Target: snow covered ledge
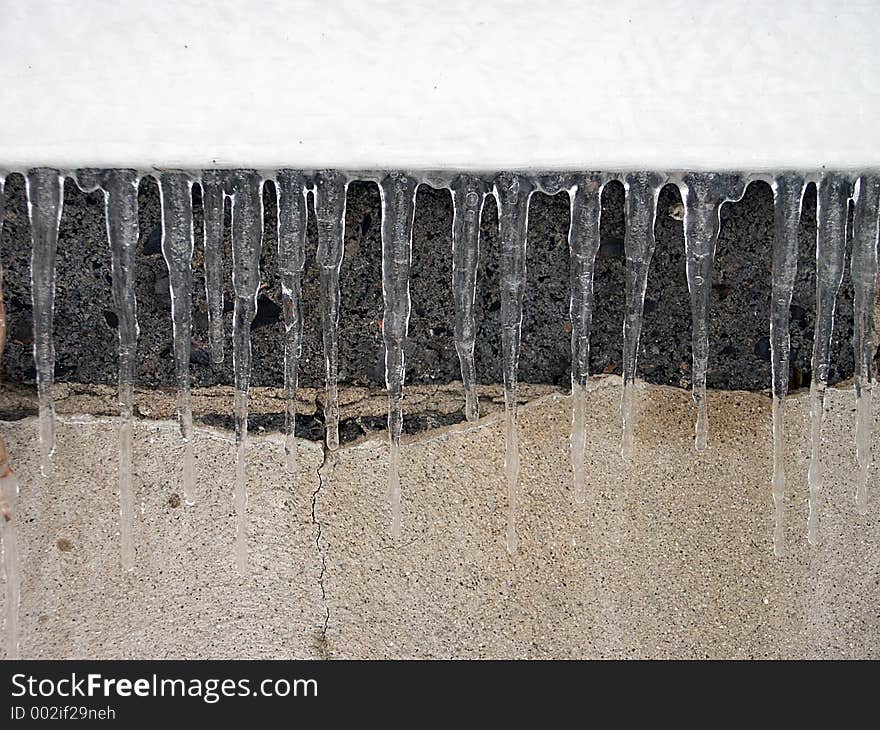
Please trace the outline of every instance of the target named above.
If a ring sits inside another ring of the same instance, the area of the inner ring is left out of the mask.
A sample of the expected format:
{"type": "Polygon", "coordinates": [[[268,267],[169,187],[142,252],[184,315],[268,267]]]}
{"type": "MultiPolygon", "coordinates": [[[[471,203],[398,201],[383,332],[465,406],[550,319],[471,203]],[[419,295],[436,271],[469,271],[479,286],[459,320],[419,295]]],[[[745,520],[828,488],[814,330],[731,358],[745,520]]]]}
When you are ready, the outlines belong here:
{"type": "Polygon", "coordinates": [[[0,143],[0,167],[209,167],[498,170],[531,168],[700,170],[841,169],[879,166],[876,126],[880,114],[880,45],[876,43],[877,9],[872,2],[711,3],[561,0],[549,6],[541,2],[385,1],[339,4],[316,1],[243,3],[238,1],[121,3],[110,0],[34,0],[5,7],[0,33],[4,93],[0,99],[4,130],[0,143]]]}

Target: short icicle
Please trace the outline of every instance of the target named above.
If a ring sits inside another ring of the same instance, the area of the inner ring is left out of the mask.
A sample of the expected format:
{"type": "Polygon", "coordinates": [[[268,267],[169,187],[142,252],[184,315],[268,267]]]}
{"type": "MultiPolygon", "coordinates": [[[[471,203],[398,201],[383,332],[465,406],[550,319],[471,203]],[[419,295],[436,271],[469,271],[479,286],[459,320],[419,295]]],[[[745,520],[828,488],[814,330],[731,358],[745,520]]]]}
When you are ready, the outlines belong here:
{"type": "Polygon", "coordinates": [[[499,213],[501,300],[502,359],[504,385],[506,438],[505,473],[508,490],[507,550],[512,555],[518,551],[518,538],[516,528],[516,517],[519,495],[519,458],[517,424],[517,376],[523,312],[523,298],[526,275],[526,245],[529,203],[534,186],[525,176],[504,172],[496,177],[494,191],[499,213]]]}
{"type": "Polygon", "coordinates": [[[339,338],[338,329],[340,296],[339,277],[344,251],[344,240],[347,180],[341,173],[334,171],[319,171],[315,177],[314,200],[318,239],[316,255],[320,279],[320,299],[322,334],[325,361],[326,395],[324,406],[326,445],[329,450],[337,450],[339,443],[338,360],[339,338]]]}
{"type": "Polygon", "coordinates": [[[772,261],[772,277],[770,336],[772,380],[772,397],[773,469],[771,487],[774,506],[774,529],[773,536],[774,554],[781,557],[784,553],[784,501],[785,491],[784,450],[785,445],[784,428],[784,406],[788,391],[790,342],[789,321],[791,299],[797,270],[798,235],[805,181],[803,175],[796,173],[786,173],[777,177],[772,184],[774,199],[774,235],[772,261]]]}
{"type": "Polygon", "coordinates": [[[202,173],[201,187],[202,188],[205,286],[208,322],[208,331],[212,363],[221,364],[224,360],[224,329],[223,258],[222,251],[224,224],[224,213],[226,173],[218,171],[206,171],[202,173]]]}
{"type": "Polygon", "coordinates": [[[694,173],[684,175],[680,189],[685,208],[684,231],[686,258],[686,270],[692,313],[692,391],[697,410],[695,430],[695,447],[697,451],[706,450],[708,440],[708,413],[706,395],[706,377],[708,365],[709,340],[708,335],[712,280],[715,250],[720,230],[720,210],[723,202],[740,198],[744,191],[744,180],[741,175],[729,173],[694,173]]]}
{"type": "Polygon", "coordinates": [[[465,395],[465,416],[468,421],[476,421],[479,417],[479,404],[474,356],[475,340],[475,323],[473,310],[476,294],[476,282],[479,259],[479,242],[481,214],[488,186],[479,178],[471,175],[461,175],[454,180],[451,187],[453,206],[452,252],[452,282],[455,317],[454,326],[454,342],[459,361],[465,395]]]}
{"type": "Polygon", "coordinates": [[[836,173],[823,174],[818,185],[817,196],[817,237],[816,312],[812,358],[812,378],[810,390],[811,457],[808,472],[809,498],[808,541],[814,545],[818,543],[819,536],[818,525],[823,483],[823,476],[820,450],[825,398],[830,362],[830,352],[837,295],[843,276],[848,206],[853,187],[847,177],[836,173]]]}
{"type": "Polygon", "coordinates": [[[401,494],[399,468],[400,464],[400,440],[403,424],[403,390],[405,375],[405,358],[404,351],[411,308],[409,284],[412,253],[412,239],[418,181],[403,173],[390,173],[380,183],[382,214],[382,283],[384,306],[382,333],[385,350],[385,376],[388,399],[388,427],[390,456],[388,470],[388,497],[392,510],[392,536],[399,539],[401,532],[401,494]]]}
{"type": "Polygon", "coordinates": [[[235,171],[232,178],[232,216],[233,286],[235,294],[233,325],[234,412],[235,435],[237,458],[234,504],[236,518],[235,557],[239,572],[244,576],[248,571],[247,548],[247,517],[246,452],[248,429],[248,396],[251,371],[251,326],[256,313],[260,276],[259,268],[263,233],[263,181],[255,171],[235,171]]]}
{"type": "Polygon", "coordinates": [[[277,174],[276,188],[278,219],[278,250],[285,332],[284,349],[284,385],[286,406],[285,415],[285,450],[287,472],[293,475],[296,471],[296,460],[297,454],[295,437],[296,397],[298,382],[298,365],[301,353],[303,323],[300,297],[305,258],[306,226],[307,222],[306,190],[302,173],[283,169],[277,174]]]}
{"type": "Polygon", "coordinates": [[[626,198],[625,211],[626,226],[624,239],[626,263],[626,304],[623,328],[623,390],[621,403],[622,433],[621,453],[624,458],[629,459],[633,456],[635,415],[634,404],[634,392],[644,305],[648,274],[655,247],[655,236],[654,231],[657,201],[665,178],[657,173],[645,172],[632,172],[625,177],[626,198]]]}
{"type": "Polygon", "coordinates": [[[855,500],[858,513],[865,516],[868,510],[868,472],[871,460],[871,439],[873,427],[872,394],[875,376],[873,365],[875,346],[873,335],[874,318],[873,313],[877,290],[878,262],[877,254],[878,238],[878,199],[880,195],[880,175],[866,174],[860,177],[853,221],[853,246],[851,262],[851,277],[854,289],[854,328],[853,339],[855,370],[854,383],[856,406],[856,419],[855,426],[858,469],[856,479],[855,500]]]}
{"type": "Polygon", "coordinates": [[[104,174],[102,185],[104,192],[107,233],[111,257],[112,287],[114,306],[118,321],[119,354],[118,373],[118,396],[120,413],[119,444],[120,530],[122,569],[133,570],[135,557],[133,534],[134,512],[134,491],[132,477],[133,432],[134,428],[133,399],[138,335],[137,308],[135,293],[135,253],[139,235],[138,208],[138,174],[133,170],[111,170],[104,174]]]}
{"type": "Polygon", "coordinates": [[[167,172],[161,174],[159,180],[162,220],[162,251],[169,272],[173,333],[173,346],[178,394],[178,420],[184,446],[183,467],[183,490],[187,504],[193,504],[195,499],[194,459],[193,452],[193,422],[190,391],[190,367],[192,320],[192,260],[194,244],[192,197],[193,181],[186,173],[167,172]]]}
{"type": "Polygon", "coordinates": [[[581,177],[569,192],[570,204],[570,225],[568,237],[570,257],[570,273],[571,293],[570,297],[571,345],[572,423],[570,441],[570,447],[575,497],[576,501],[582,504],[586,502],[586,483],[585,479],[587,434],[586,421],[589,373],[590,339],[594,299],[593,292],[594,266],[600,243],[601,191],[608,177],[599,173],[581,177]]]}
{"type": "Polygon", "coordinates": [[[52,459],[55,449],[55,415],[52,393],[55,359],[53,331],[55,284],[55,265],[59,226],[62,213],[64,178],[58,170],[39,168],[28,171],[26,178],[28,208],[32,237],[31,273],[34,334],[34,358],[36,374],[39,415],[39,437],[41,456],[41,473],[47,477],[52,475],[52,459]]]}

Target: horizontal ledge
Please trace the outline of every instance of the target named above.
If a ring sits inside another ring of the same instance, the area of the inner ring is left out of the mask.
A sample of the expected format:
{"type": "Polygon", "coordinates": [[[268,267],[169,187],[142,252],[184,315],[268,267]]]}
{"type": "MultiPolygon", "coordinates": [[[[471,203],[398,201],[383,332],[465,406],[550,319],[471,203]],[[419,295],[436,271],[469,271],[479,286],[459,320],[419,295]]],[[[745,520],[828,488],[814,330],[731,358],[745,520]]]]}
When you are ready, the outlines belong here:
{"type": "Polygon", "coordinates": [[[809,179],[816,179],[822,174],[829,171],[854,174],[880,173],[880,158],[854,161],[796,163],[752,164],[709,164],[705,162],[692,164],[648,164],[647,159],[640,164],[611,163],[607,160],[591,161],[584,164],[563,163],[555,164],[443,164],[427,165],[423,162],[395,164],[393,159],[374,164],[333,164],[332,160],[308,160],[289,162],[258,158],[231,160],[179,158],[166,163],[136,158],[80,158],[69,155],[63,156],[36,155],[29,158],[0,158],[0,176],[25,173],[34,168],[56,169],[71,177],[81,170],[135,169],[142,176],[157,175],[167,171],[191,173],[196,176],[205,171],[255,170],[269,180],[280,170],[293,170],[308,174],[331,170],[343,173],[351,181],[366,181],[377,180],[387,173],[403,171],[425,181],[449,179],[462,173],[489,178],[505,171],[539,178],[552,175],[573,175],[600,172],[613,176],[621,176],[631,172],[650,171],[666,174],[671,181],[691,172],[740,173],[755,179],[768,179],[785,172],[799,172],[809,179]]]}
{"type": "Polygon", "coordinates": [[[272,167],[366,169],[685,169],[705,171],[879,167],[876,123],[880,115],[880,44],[876,43],[877,12],[871,3],[761,4],[665,2],[562,0],[553,4],[414,0],[363,4],[264,0],[258,10],[237,0],[202,3],[167,0],[122,5],[108,0],[33,0],[8,7],[0,28],[2,95],[0,102],[0,163],[12,167],[272,167]]]}
{"type": "Polygon", "coordinates": [[[598,168],[589,168],[574,170],[528,170],[509,168],[484,171],[397,168],[360,170],[332,168],[311,169],[283,166],[261,169],[250,166],[239,167],[196,168],[176,167],[139,169],[133,166],[90,167],[68,168],[56,166],[27,166],[16,168],[0,166],[0,182],[14,174],[24,175],[35,169],[54,170],[86,191],[94,189],[96,185],[82,174],[91,177],[94,172],[134,169],[140,178],[151,177],[158,182],[163,173],[169,172],[187,174],[197,184],[204,173],[234,173],[241,170],[253,170],[265,181],[275,181],[279,173],[285,171],[301,174],[304,178],[306,190],[312,189],[318,172],[338,172],[347,183],[360,182],[379,182],[388,174],[401,171],[414,177],[419,184],[439,189],[450,188],[458,176],[466,175],[481,178],[491,191],[491,183],[502,173],[520,175],[529,179],[537,191],[552,194],[574,189],[584,176],[603,175],[605,182],[618,181],[625,182],[629,174],[645,171],[658,174],[661,186],[671,185],[682,187],[687,184],[686,177],[691,174],[710,173],[739,175],[746,186],[759,181],[770,183],[784,175],[795,174],[802,176],[805,184],[816,183],[827,173],[841,174],[854,182],[863,175],[880,175],[880,166],[851,168],[805,169],[780,168],[769,171],[734,169],[730,170],[716,169],[705,171],[698,168],[671,171],[651,168],[609,170],[598,168]]]}

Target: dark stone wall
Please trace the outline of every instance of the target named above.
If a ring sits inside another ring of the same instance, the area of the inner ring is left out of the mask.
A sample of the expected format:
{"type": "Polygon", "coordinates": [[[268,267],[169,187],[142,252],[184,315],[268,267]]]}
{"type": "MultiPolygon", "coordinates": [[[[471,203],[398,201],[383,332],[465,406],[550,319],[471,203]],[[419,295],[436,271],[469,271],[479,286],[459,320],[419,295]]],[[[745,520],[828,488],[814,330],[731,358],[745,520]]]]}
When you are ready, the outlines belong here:
{"type": "MultiPolygon", "coordinates": [[[[719,388],[756,390],[770,387],[769,327],[772,193],[765,183],[752,183],[741,202],[724,205],[713,289],[709,386],[719,388]]],[[[113,313],[102,195],[81,193],[68,179],[59,241],[55,329],[58,381],[113,383],[116,377],[116,319],[113,313]]],[[[520,376],[523,381],[568,385],[570,361],[568,322],[569,270],[567,239],[569,208],[567,196],[537,194],[532,198],[520,376]]],[[[460,378],[452,337],[451,254],[452,209],[449,192],[423,186],[418,193],[411,288],[412,315],[407,353],[408,383],[446,382],[460,378]]],[[[346,219],[346,251],[342,269],[340,379],[351,384],[383,386],[380,206],[377,186],[369,182],[350,185],[346,219]]],[[[682,225],[675,212],[681,201],[677,189],[667,185],[660,197],[656,229],[657,247],[648,283],[639,372],[649,382],[688,386],[690,373],[690,311],[685,274],[682,225]]],[[[172,385],[171,328],[167,272],[160,250],[160,216],[156,183],[148,177],[141,182],[137,293],[141,334],[138,378],[141,385],[172,385]]],[[[33,381],[29,267],[30,243],[22,176],[13,174],[7,179],[5,224],[0,244],[10,334],[2,367],[7,381],[33,381]]],[[[596,268],[591,367],[594,372],[620,372],[624,280],[622,184],[611,183],[603,194],[602,243],[596,268]]],[[[255,386],[282,384],[282,330],[276,246],[274,185],[266,184],[266,226],[262,267],[264,283],[253,333],[255,386]]],[[[483,383],[501,380],[497,219],[494,203],[490,198],[484,210],[476,315],[478,325],[477,368],[483,383]]],[[[799,270],[792,308],[792,386],[809,384],[815,298],[815,187],[808,187],[802,220],[799,270]]],[[[193,385],[231,384],[231,289],[228,232],[226,245],[227,359],[223,366],[212,366],[208,356],[206,311],[202,268],[200,203],[196,189],[196,248],[194,274],[193,385]]],[[[313,219],[310,223],[303,295],[305,320],[301,384],[320,385],[323,381],[323,360],[318,315],[318,281],[315,263],[316,234],[313,219]]],[[[838,300],[831,378],[834,382],[852,375],[852,291],[848,268],[838,300]]]]}

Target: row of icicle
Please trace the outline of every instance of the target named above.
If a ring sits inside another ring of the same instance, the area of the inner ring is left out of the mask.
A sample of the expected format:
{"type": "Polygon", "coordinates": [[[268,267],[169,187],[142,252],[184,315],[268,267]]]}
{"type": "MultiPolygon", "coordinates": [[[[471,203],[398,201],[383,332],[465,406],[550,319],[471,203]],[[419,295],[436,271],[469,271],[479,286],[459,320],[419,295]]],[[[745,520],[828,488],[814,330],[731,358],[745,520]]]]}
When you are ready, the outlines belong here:
{"type": "MultiPolygon", "coordinates": [[[[818,192],[816,322],[812,359],[809,541],[817,542],[822,476],[819,448],[836,297],[843,274],[848,206],[855,201],[852,262],[855,310],[854,328],[858,510],[866,511],[873,375],[872,312],[876,292],[879,176],[835,173],[760,175],[729,173],[666,174],[651,172],[536,175],[506,172],[491,176],[463,174],[438,180],[401,172],[369,176],[330,171],[315,172],[235,170],[155,173],[161,196],[163,253],[169,272],[185,500],[192,505],[198,497],[194,478],[189,366],[191,341],[192,262],[194,239],[192,186],[200,185],[204,209],[203,242],[211,360],[224,360],[222,250],[225,200],[231,201],[234,313],[233,317],[234,415],[237,464],[234,492],[237,566],[246,573],[246,462],[248,391],[251,368],[250,324],[255,316],[263,235],[263,185],[273,179],[277,196],[278,247],[284,316],[285,446],[288,471],[296,471],[295,401],[302,332],[300,293],[304,267],[308,196],[312,192],[318,235],[317,262],[320,273],[320,310],[326,372],[326,447],[332,451],[339,446],[338,366],[339,274],[344,252],[344,225],[347,185],[356,178],[378,181],[382,208],[383,328],[390,450],[388,488],[394,537],[401,531],[400,442],[403,421],[404,347],[410,313],[409,279],[417,187],[424,182],[449,188],[453,200],[452,273],[455,312],[454,337],[464,385],[466,419],[479,418],[474,359],[475,331],[474,313],[481,213],[488,195],[497,202],[500,234],[501,322],[506,444],[505,477],[508,489],[507,549],[516,553],[519,456],[516,425],[518,356],[520,348],[529,200],[536,190],[568,193],[570,201],[572,392],[571,454],[576,501],[586,501],[587,394],[594,265],[599,246],[602,188],[611,180],[621,180],[625,189],[626,306],[623,330],[622,454],[629,458],[634,447],[635,383],[644,298],[655,243],[654,228],[658,196],[664,184],[677,184],[683,200],[686,271],[692,310],[693,397],[697,407],[695,449],[706,449],[708,434],[706,381],[712,270],[723,202],[740,200],[750,179],[765,179],[773,188],[775,211],[770,332],[772,366],[774,545],[777,555],[783,551],[783,408],[788,385],[789,309],[797,266],[798,229],[805,186],[815,180],[818,192]]],[[[138,333],[135,292],[135,251],[139,237],[137,192],[141,174],[134,170],[79,170],[70,174],[84,191],[103,191],[112,269],[113,300],[119,323],[119,472],[122,567],[134,567],[132,471],[133,391],[138,333]]],[[[55,445],[52,388],[54,367],[53,328],[55,261],[65,176],[60,170],[40,168],[25,173],[32,241],[32,294],[42,474],[51,476],[55,445]]],[[[7,576],[16,575],[10,528],[4,530],[7,576]]],[[[15,581],[7,578],[7,592],[18,590],[15,581]]],[[[7,595],[7,607],[17,606],[18,598],[7,595]]]]}

